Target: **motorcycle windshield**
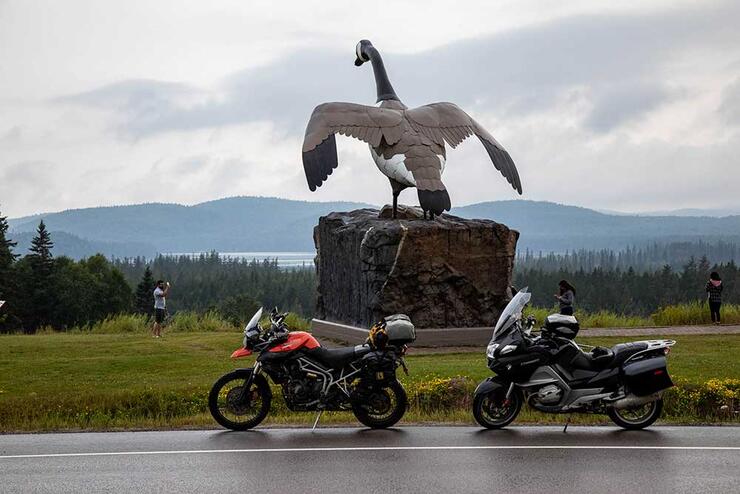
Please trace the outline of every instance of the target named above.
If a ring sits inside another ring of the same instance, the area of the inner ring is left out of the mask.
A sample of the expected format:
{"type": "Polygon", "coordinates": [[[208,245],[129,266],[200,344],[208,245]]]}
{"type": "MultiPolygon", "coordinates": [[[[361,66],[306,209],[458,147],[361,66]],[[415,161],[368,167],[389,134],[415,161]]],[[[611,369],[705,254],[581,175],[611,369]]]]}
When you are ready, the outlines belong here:
{"type": "Polygon", "coordinates": [[[259,322],[262,317],[263,310],[261,307],[253,316],[249,322],[246,326],[244,331],[245,333],[251,330],[252,329],[256,328],[259,322]]]}
{"type": "Polygon", "coordinates": [[[528,288],[525,287],[515,295],[504,309],[501,314],[494,329],[493,335],[490,343],[494,343],[497,338],[505,333],[508,329],[512,327],[515,322],[520,319],[524,308],[531,298],[531,293],[527,292],[528,288]]]}

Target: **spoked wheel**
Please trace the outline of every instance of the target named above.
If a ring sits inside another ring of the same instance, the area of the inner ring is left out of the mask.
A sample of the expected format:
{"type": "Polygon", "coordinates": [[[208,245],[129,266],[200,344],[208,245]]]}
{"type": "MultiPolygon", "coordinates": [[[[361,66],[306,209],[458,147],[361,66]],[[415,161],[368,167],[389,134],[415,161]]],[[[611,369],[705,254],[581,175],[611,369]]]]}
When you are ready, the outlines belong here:
{"type": "Polygon", "coordinates": [[[476,396],[473,402],[473,414],[475,419],[480,425],[489,429],[496,429],[504,427],[513,421],[521,410],[522,402],[522,397],[521,392],[516,388],[507,400],[506,396],[507,392],[507,387],[499,387],[488,393],[476,396]]]}
{"type": "Polygon", "coordinates": [[[246,393],[244,388],[246,381],[251,375],[253,369],[240,369],[223,376],[214,384],[210,392],[208,403],[211,414],[220,425],[233,430],[248,430],[260,424],[268,414],[271,402],[271,392],[268,384],[264,377],[260,375],[256,376],[249,389],[246,393]]]}
{"type": "Polygon", "coordinates": [[[619,409],[613,408],[609,408],[607,412],[611,420],[617,425],[623,428],[631,430],[638,430],[647,427],[655,422],[661,416],[663,405],[663,399],[658,400],[631,408],[619,409]]]}
{"type": "Polygon", "coordinates": [[[353,412],[357,419],[363,424],[371,428],[387,428],[392,426],[398,422],[403,416],[407,407],[407,396],[405,391],[399,381],[395,380],[389,383],[385,386],[368,391],[363,394],[363,399],[353,400],[352,406],[353,412]]]}

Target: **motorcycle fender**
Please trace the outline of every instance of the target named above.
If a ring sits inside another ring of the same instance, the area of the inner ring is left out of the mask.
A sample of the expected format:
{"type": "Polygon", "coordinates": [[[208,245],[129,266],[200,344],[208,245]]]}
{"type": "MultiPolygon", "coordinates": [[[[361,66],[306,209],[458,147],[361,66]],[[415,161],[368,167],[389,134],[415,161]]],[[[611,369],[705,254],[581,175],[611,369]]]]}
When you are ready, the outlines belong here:
{"type": "Polygon", "coordinates": [[[481,395],[487,394],[496,389],[504,386],[497,377],[489,377],[478,385],[474,392],[474,397],[481,395]]]}
{"type": "Polygon", "coordinates": [[[252,351],[247,349],[248,348],[241,348],[234,351],[231,356],[232,359],[241,358],[246,357],[252,354],[252,351]]]}

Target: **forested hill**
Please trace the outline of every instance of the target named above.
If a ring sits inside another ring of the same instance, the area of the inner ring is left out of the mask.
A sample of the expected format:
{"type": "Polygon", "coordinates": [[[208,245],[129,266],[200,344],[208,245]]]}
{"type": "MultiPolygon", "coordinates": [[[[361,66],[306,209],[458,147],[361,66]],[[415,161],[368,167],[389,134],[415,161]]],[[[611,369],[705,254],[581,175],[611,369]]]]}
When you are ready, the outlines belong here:
{"type": "MultiPolygon", "coordinates": [[[[186,252],[215,250],[223,252],[248,251],[313,251],[312,230],[319,216],[335,211],[347,211],[369,205],[349,202],[309,202],[257,197],[234,197],[189,206],[156,203],[126,206],[79,209],[10,220],[10,236],[26,240],[22,232],[33,232],[42,217],[51,232],[67,232],[66,244],[86,243],[85,247],[73,252],[66,251],[60,241],[54,251],[56,255],[66,254],[79,257],[98,247],[103,254],[135,256],[147,252],[186,252]]],[[[740,243],[740,216],[716,217],[645,216],[607,214],[584,208],[553,203],[517,200],[480,203],[453,209],[452,213],[464,217],[493,219],[520,231],[519,250],[550,251],[562,252],[567,250],[608,248],[614,249],[657,242],[712,240],[720,239],[740,243]]]]}
{"type": "MultiPolygon", "coordinates": [[[[16,233],[34,231],[42,217],[50,231],[63,231],[85,240],[122,244],[134,242],[154,246],[155,252],[188,252],[216,250],[223,252],[248,251],[309,251],[314,249],[312,231],[318,217],[333,211],[349,210],[369,206],[365,204],[346,202],[308,202],[256,197],[234,197],[188,206],[158,203],[124,206],[79,209],[10,220],[10,238],[16,233]]],[[[55,254],[61,254],[60,249],[55,249],[55,254]]]]}
{"type": "Polygon", "coordinates": [[[569,250],[606,248],[616,250],[629,246],[682,241],[712,241],[720,239],[737,243],[740,239],[740,216],[714,217],[650,216],[604,214],[590,209],[546,202],[516,200],[480,203],[454,209],[453,213],[464,217],[494,219],[520,231],[521,235],[518,247],[520,251],[524,249],[561,252],[569,250]]]}

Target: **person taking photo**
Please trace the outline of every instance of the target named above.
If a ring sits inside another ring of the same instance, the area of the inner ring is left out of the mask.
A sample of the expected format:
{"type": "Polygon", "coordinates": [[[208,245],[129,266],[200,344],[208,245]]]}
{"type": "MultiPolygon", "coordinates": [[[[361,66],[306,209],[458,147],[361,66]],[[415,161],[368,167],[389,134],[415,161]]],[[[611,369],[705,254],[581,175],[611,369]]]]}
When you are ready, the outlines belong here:
{"type": "Polygon", "coordinates": [[[161,336],[162,325],[166,315],[166,299],[169,293],[170,287],[170,282],[165,283],[163,280],[157,280],[153,294],[154,299],[155,319],[152,329],[153,337],[160,338],[161,336]]]}

